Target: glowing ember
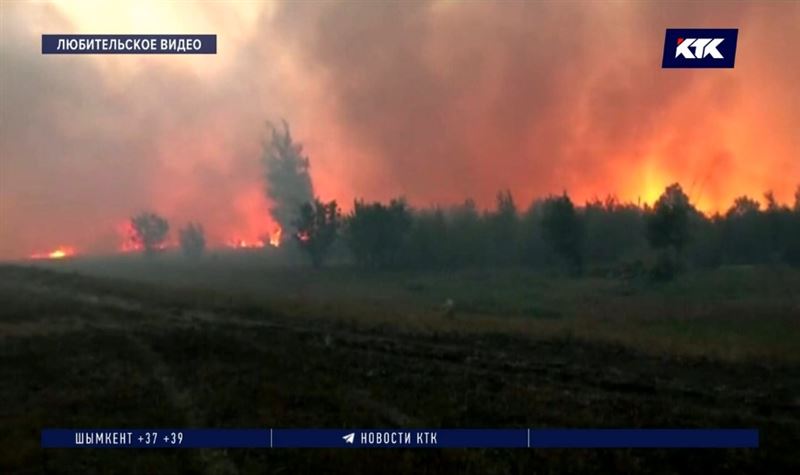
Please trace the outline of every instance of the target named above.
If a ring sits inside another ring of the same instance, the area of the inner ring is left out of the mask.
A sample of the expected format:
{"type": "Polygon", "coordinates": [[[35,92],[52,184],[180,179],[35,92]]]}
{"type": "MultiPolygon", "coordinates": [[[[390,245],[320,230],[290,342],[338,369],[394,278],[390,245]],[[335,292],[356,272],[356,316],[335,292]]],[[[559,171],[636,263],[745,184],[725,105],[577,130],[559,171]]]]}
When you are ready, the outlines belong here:
{"type": "Polygon", "coordinates": [[[228,247],[239,249],[245,249],[262,248],[266,246],[263,240],[256,240],[250,241],[242,239],[235,239],[227,242],[228,247]]]}
{"type": "Polygon", "coordinates": [[[76,250],[72,247],[66,246],[59,246],[59,247],[50,252],[40,253],[36,253],[29,256],[32,259],[61,259],[71,257],[77,254],[76,250]]]}

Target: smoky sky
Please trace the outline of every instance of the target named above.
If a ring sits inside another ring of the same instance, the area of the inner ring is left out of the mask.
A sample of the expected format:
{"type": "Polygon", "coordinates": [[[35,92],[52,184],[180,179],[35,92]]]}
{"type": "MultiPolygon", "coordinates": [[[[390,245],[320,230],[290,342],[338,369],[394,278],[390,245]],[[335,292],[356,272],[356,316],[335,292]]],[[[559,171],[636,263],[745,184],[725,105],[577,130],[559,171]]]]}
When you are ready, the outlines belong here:
{"type": "Polygon", "coordinates": [[[471,197],[487,208],[498,190],[509,188],[523,206],[536,196],[567,190],[579,201],[613,192],[625,200],[652,200],[667,184],[679,180],[703,209],[724,210],[738,194],[757,197],[771,188],[780,200],[788,201],[800,178],[800,56],[793,51],[800,42],[800,5],[792,2],[374,2],[283,2],[237,12],[238,3],[180,3],[186,17],[199,18],[196,32],[219,34],[219,53],[213,57],[176,58],[168,57],[41,56],[41,33],[138,33],[141,29],[119,31],[110,17],[106,31],[85,31],[84,19],[65,4],[3,3],[0,51],[0,257],[17,257],[67,244],[86,252],[108,252],[118,247],[120,223],[145,208],[164,214],[176,229],[189,220],[203,222],[212,246],[229,239],[258,237],[272,228],[260,159],[267,121],[286,119],[309,157],[315,192],[323,199],[336,199],[347,208],[354,198],[382,199],[403,195],[414,205],[449,204],[471,197]],[[669,27],[732,27],[740,29],[736,66],[733,70],[661,70],[664,30],[669,27]]]}

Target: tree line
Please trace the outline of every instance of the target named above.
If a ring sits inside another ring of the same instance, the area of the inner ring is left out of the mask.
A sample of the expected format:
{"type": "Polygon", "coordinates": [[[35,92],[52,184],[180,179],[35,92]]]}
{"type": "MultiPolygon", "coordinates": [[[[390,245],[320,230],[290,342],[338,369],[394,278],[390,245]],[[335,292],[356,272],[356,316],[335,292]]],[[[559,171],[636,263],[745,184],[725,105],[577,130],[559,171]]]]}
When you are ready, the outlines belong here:
{"type": "MultiPolygon", "coordinates": [[[[782,263],[800,266],[800,185],[795,193],[793,206],[778,203],[770,191],[764,195],[765,207],[749,196],[738,197],[727,211],[708,216],[697,210],[679,184],[669,185],[653,205],[626,204],[611,196],[576,205],[566,192],[536,200],[524,209],[520,209],[509,190],[498,192],[493,210],[481,210],[469,199],[457,206],[414,209],[401,197],[385,203],[356,200],[350,213],[344,215],[336,201],[324,201],[314,197],[308,162],[301,145],[293,140],[285,121],[282,128],[271,125],[271,139],[265,142],[262,157],[265,172],[266,196],[273,205],[270,212],[293,244],[303,250],[314,267],[321,267],[333,256],[367,269],[446,269],[521,266],[558,269],[577,275],[589,272],[603,272],[625,276],[645,274],[655,279],[669,279],[686,267],[782,263]]],[[[144,213],[131,219],[134,239],[148,255],[161,249],[170,228],[166,220],[154,213],[144,213]]],[[[189,258],[201,255],[207,246],[203,226],[189,222],[179,233],[181,249],[189,258]]]]}
{"type": "Polygon", "coordinates": [[[316,266],[321,265],[330,254],[336,238],[343,241],[354,263],[365,268],[393,269],[400,268],[440,269],[518,266],[560,268],[575,274],[582,274],[589,268],[621,273],[647,273],[657,279],[668,279],[687,266],[708,267],[723,265],[785,263],[800,266],[800,186],[792,207],[778,203],[770,192],[765,195],[766,206],[747,196],[739,197],[726,212],[707,216],[696,209],[678,183],[669,186],[652,206],[623,203],[613,197],[596,199],[577,207],[566,192],[535,201],[521,212],[509,191],[498,192],[495,209],[481,212],[470,199],[455,207],[414,210],[401,198],[388,203],[355,201],[352,212],[343,218],[335,201],[307,204],[296,223],[300,246],[308,252],[316,266]]]}
{"type": "MultiPolygon", "coordinates": [[[[498,192],[495,208],[481,212],[472,200],[446,208],[412,209],[402,197],[385,203],[356,200],[350,213],[343,215],[336,201],[324,202],[318,199],[300,206],[289,234],[293,242],[306,253],[314,267],[321,267],[333,254],[358,266],[373,269],[455,269],[459,268],[523,266],[560,269],[578,275],[595,268],[623,274],[646,273],[657,279],[668,279],[686,266],[707,267],[730,265],[781,263],[800,265],[800,186],[793,207],[778,203],[770,192],[765,195],[766,206],[747,196],[738,197],[726,212],[707,216],[697,210],[678,183],[669,186],[652,206],[623,203],[612,197],[576,206],[566,192],[535,201],[520,212],[510,191],[498,192]]],[[[169,227],[165,219],[153,213],[145,213],[132,219],[132,224],[144,252],[155,253],[165,238],[169,227]]],[[[200,256],[205,248],[205,236],[201,224],[189,223],[179,233],[181,248],[188,257],[200,256]]]]}

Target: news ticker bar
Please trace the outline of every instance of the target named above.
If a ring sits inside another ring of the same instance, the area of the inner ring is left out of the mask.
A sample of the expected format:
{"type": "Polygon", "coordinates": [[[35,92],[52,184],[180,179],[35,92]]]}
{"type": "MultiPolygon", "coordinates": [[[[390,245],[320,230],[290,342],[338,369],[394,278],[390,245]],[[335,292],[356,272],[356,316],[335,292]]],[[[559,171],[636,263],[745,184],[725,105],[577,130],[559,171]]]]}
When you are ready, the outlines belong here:
{"type": "Polygon", "coordinates": [[[46,448],[757,448],[759,444],[759,431],[755,429],[348,429],[124,429],[43,429],[41,436],[41,447],[46,448]]]}
{"type": "Polygon", "coordinates": [[[41,43],[41,54],[192,54],[217,54],[217,36],[213,34],[42,34],[41,43]]]}

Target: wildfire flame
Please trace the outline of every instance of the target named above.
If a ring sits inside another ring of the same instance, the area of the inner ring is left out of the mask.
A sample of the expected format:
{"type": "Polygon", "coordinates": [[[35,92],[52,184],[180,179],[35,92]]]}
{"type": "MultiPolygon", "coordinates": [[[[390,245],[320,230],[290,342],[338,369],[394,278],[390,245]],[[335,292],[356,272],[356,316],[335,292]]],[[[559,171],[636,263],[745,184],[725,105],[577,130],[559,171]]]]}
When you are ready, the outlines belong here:
{"type": "Polygon", "coordinates": [[[269,240],[269,244],[274,247],[279,247],[281,243],[282,230],[279,226],[270,236],[269,240]]]}
{"type": "Polygon", "coordinates": [[[136,235],[130,221],[123,221],[117,227],[117,231],[122,239],[119,249],[119,251],[124,253],[141,251],[143,248],[140,242],[136,239],[136,235]]]}
{"type": "MultiPolygon", "coordinates": [[[[144,246],[141,241],[137,238],[137,235],[130,221],[125,221],[117,224],[117,233],[121,238],[121,243],[118,248],[119,252],[126,253],[130,253],[144,251],[144,246]]],[[[174,241],[168,239],[168,240],[155,246],[155,249],[161,251],[178,246],[174,241]]]]}
{"type": "Polygon", "coordinates": [[[282,232],[281,228],[276,228],[273,232],[259,239],[253,239],[251,240],[239,238],[235,238],[227,241],[226,245],[231,248],[238,249],[246,249],[263,248],[268,245],[274,247],[279,247],[281,243],[281,236],[282,232]]]}
{"type": "Polygon", "coordinates": [[[75,248],[68,246],[60,246],[55,249],[49,252],[39,253],[35,253],[29,256],[32,259],[62,259],[74,256],[77,254],[75,248]]]}
{"type": "Polygon", "coordinates": [[[240,249],[244,249],[261,248],[265,247],[264,240],[256,240],[250,241],[243,239],[234,239],[227,242],[227,246],[231,248],[240,249]]]}
{"type": "MultiPolygon", "coordinates": [[[[217,241],[219,247],[227,247],[233,249],[258,249],[270,246],[275,248],[280,247],[282,240],[282,231],[281,227],[275,227],[272,232],[266,233],[261,238],[251,238],[235,237],[222,242],[217,241]]],[[[119,222],[115,227],[116,233],[120,238],[118,252],[125,253],[134,253],[143,251],[144,247],[137,237],[129,220],[119,222]]],[[[31,254],[29,259],[59,259],[71,257],[78,254],[74,247],[66,246],[60,246],[51,251],[31,254]]],[[[167,241],[157,246],[158,250],[163,250],[176,247],[178,243],[167,241]]]]}

